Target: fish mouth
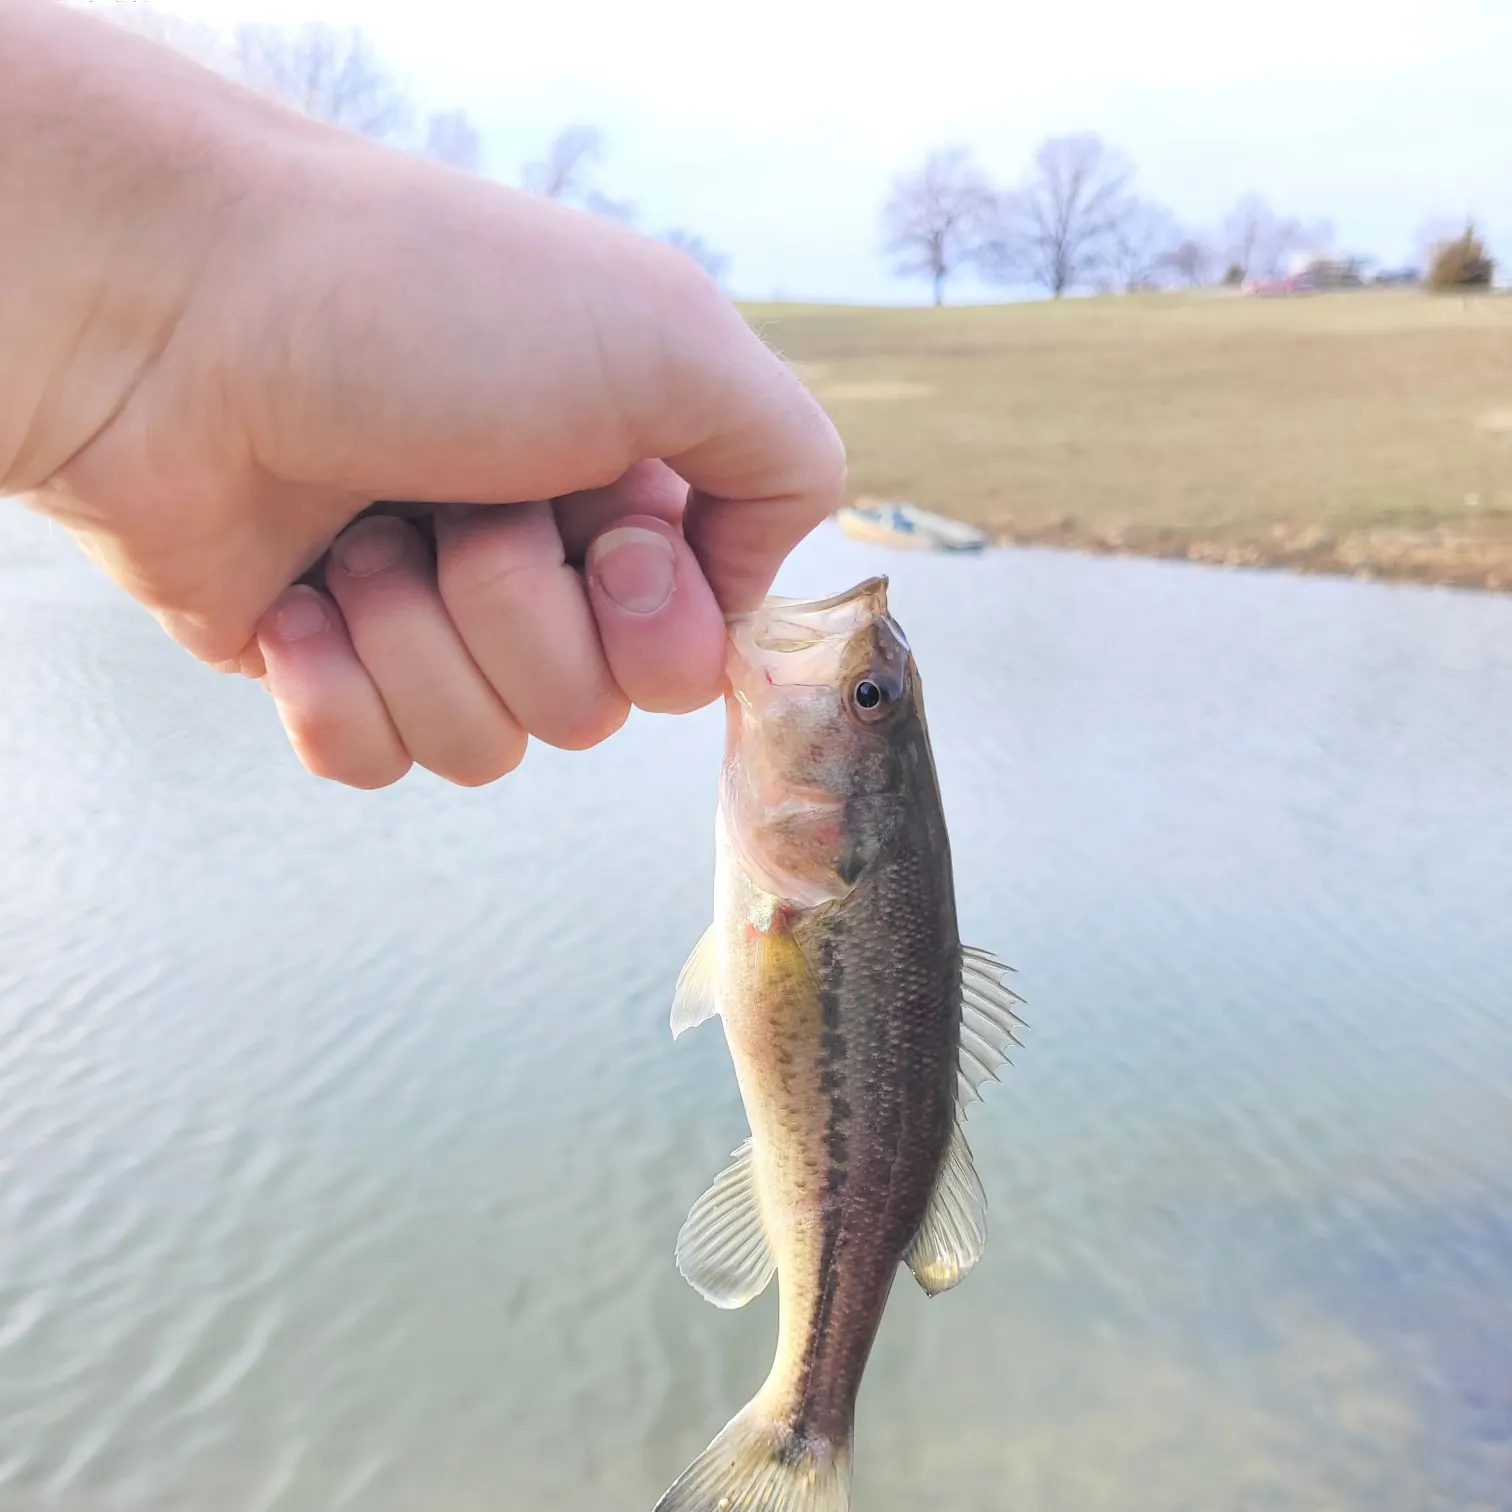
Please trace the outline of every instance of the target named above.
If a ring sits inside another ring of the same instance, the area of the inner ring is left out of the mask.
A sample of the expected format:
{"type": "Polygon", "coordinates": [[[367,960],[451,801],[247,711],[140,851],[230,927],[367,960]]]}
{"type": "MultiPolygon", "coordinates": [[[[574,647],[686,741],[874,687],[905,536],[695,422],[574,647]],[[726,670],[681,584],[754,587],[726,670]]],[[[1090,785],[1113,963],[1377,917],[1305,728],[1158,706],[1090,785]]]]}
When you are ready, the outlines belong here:
{"type": "Polygon", "coordinates": [[[851,588],[832,595],[813,599],[802,599],[769,595],[758,609],[725,615],[727,623],[733,625],[779,609],[784,617],[819,614],[856,603],[864,602],[879,612],[887,613],[887,590],[890,582],[886,575],[874,575],[851,588]]]}
{"type": "Polygon", "coordinates": [[[748,620],[773,609],[780,609],[787,614],[821,614],[828,609],[835,609],[859,599],[872,600],[882,612],[888,608],[888,577],[879,573],[871,578],[862,579],[854,588],[845,588],[839,593],[826,594],[822,599],[785,599],[774,594],[763,600],[760,609],[746,609],[739,614],[728,614],[723,617],[732,624],[739,620],[748,620]]]}
{"type": "Polygon", "coordinates": [[[875,575],[842,592],[815,599],[769,597],[758,609],[725,616],[730,640],[742,655],[769,653],[796,653],[844,642],[879,621],[889,626],[904,645],[906,641],[891,616],[887,601],[888,578],[875,575]]]}

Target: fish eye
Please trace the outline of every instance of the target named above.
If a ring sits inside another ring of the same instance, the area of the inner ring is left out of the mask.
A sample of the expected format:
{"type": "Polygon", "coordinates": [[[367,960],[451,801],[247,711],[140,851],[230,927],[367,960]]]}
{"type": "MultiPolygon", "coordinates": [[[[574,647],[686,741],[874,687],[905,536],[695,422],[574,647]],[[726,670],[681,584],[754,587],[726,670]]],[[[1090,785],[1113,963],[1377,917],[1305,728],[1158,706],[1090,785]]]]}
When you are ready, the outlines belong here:
{"type": "Polygon", "coordinates": [[[853,687],[851,696],[852,702],[856,708],[863,716],[875,718],[885,711],[889,700],[889,695],[885,688],[872,678],[862,678],[853,687]]]}

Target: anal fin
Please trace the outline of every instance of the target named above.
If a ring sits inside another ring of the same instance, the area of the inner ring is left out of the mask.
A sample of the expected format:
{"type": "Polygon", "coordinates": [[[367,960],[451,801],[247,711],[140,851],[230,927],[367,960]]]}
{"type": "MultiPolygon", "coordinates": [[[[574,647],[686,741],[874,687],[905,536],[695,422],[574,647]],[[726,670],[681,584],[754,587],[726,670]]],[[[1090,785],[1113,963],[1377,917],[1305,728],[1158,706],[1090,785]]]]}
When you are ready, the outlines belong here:
{"type": "Polygon", "coordinates": [[[959,1115],[952,1126],[952,1134],[924,1219],[904,1259],[923,1290],[932,1297],[953,1287],[963,1280],[980,1258],[986,1242],[986,1199],[959,1115]]]}
{"type": "Polygon", "coordinates": [[[709,1189],[695,1202],[677,1238],[676,1259],[681,1274],[710,1302],[724,1310],[742,1307],[765,1289],[776,1270],[761,1212],[750,1138],[734,1151],[734,1162],[716,1177],[709,1189]]]}

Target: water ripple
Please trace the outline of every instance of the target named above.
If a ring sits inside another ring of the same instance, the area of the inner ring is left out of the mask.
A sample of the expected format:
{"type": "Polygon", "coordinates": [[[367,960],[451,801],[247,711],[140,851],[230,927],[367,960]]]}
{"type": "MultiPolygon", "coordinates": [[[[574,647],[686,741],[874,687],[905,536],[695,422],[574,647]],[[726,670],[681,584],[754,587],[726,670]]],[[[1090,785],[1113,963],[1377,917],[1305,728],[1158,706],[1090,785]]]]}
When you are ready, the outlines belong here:
{"type": "MultiPolygon", "coordinates": [[[[717,1028],[671,1043],[665,1017],[675,971],[707,919],[718,711],[675,722],[635,716],[620,739],[590,754],[534,751],[511,782],[471,795],[420,779],[383,794],[343,794],[298,770],[260,693],[199,672],[63,559],[15,566],[0,616],[1,783],[8,796],[0,874],[0,1496],[5,1512],[154,1512],[646,1505],[764,1377],[774,1344],[775,1298],[729,1315],[703,1305],[671,1261],[676,1227],[745,1127],[717,1028]]],[[[988,1254],[968,1285],[936,1307],[899,1285],[862,1395],[857,1503],[877,1511],[1366,1505],[1381,1512],[1500,1505],[1511,1465],[1512,1017],[1505,921],[1512,909],[1512,603],[1024,552],[969,563],[887,557],[819,535],[791,566],[792,592],[885,570],[930,684],[930,714],[954,840],[963,931],[1019,965],[1035,1035],[972,1124],[991,1212],[988,1254]]]]}

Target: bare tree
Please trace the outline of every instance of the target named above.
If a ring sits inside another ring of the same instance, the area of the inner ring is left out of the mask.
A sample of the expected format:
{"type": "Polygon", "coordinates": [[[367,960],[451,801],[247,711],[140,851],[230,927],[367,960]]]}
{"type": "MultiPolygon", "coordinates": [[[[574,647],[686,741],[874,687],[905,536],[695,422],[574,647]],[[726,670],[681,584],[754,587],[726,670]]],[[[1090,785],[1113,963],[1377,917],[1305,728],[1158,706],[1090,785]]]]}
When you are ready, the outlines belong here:
{"type": "Polygon", "coordinates": [[[626,226],[633,225],[639,214],[634,200],[615,198],[595,188],[587,191],[583,198],[583,207],[591,213],[626,226]]]}
{"type": "Polygon", "coordinates": [[[932,281],[934,306],[942,305],[946,280],[974,257],[993,194],[991,182],[975,162],[969,150],[958,146],[939,149],[931,153],[920,168],[896,178],[882,217],[886,252],[894,257],[894,271],[905,276],[926,276],[932,281]]]}
{"type": "Polygon", "coordinates": [[[983,273],[1002,282],[1026,282],[1040,285],[1057,298],[1072,288],[1089,285],[1106,272],[1118,229],[1136,203],[1127,192],[1132,169],[1124,157],[1106,146],[1098,136],[1084,133],[1049,139],[1038,148],[1030,178],[1019,188],[998,198],[993,233],[983,248],[983,273]]]}
{"type": "Polygon", "coordinates": [[[606,156],[604,136],[596,126],[574,125],[563,129],[553,138],[542,158],[522,165],[522,182],[527,191],[558,201],[573,202],[594,215],[629,226],[637,219],[637,206],[633,200],[612,197],[593,183],[593,170],[606,156]]]}
{"type": "Polygon", "coordinates": [[[478,171],[482,146],[478,130],[462,109],[428,113],[417,133],[410,130],[414,112],[405,91],[360,29],[341,31],[320,24],[291,29],[272,24],[244,25],[229,36],[211,25],[188,21],[136,0],[97,7],[104,16],[312,117],[376,138],[391,140],[432,160],[469,171],[478,171]]]}
{"type": "Polygon", "coordinates": [[[1217,267],[1219,259],[1211,244],[1201,238],[1190,235],[1177,241],[1166,253],[1164,263],[1167,274],[1177,284],[1190,288],[1215,282],[1223,270],[1217,267]]]}
{"type": "Polygon", "coordinates": [[[222,72],[232,71],[223,36],[216,28],[201,22],[193,22],[159,10],[147,3],[90,7],[94,12],[136,33],[177,51],[204,65],[222,72]]]}
{"type": "Polygon", "coordinates": [[[424,137],[419,149],[421,155],[433,161],[469,172],[477,172],[481,158],[481,143],[479,133],[464,110],[431,113],[427,118],[424,137]]]}
{"type": "Polygon", "coordinates": [[[1117,211],[1108,235],[1103,262],[1106,281],[1111,287],[1127,292],[1157,288],[1171,276],[1170,257],[1181,240],[1181,233],[1174,216],[1166,208],[1130,196],[1117,211]]]}
{"type": "Polygon", "coordinates": [[[549,145],[544,158],[525,164],[522,172],[525,189],[549,199],[560,200],[580,197],[588,194],[590,169],[602,160],[604,153],[603,135],[595,126],[575,125],[561,130],[549,145]]]}
{"type": "Polygon", "coordinates": [[[1306,223],[1296,218],[1279,216],[1262,196],[1250,195],[1238,200],[1226,219],[1223,228],[1223,255],[1230,277],[1237,275],[1239,280],[1277,278],[1283,274],[1289,260],[1300,252],[1322,250],[1332,243],[1333,229],[1325,220],[1306,223]]]}
{"type": "Polygon", "coordinates": [[[727,255],[714,250],[699,236],[678,227],[665,232],[660,239],[667,244],[678,249],[693,259],[715,282],[721,282],[731,260],[727,255]]]}
{"type": "Polygon", "coordinates": [[[306,115],[370,137],[384,139],[400,135],[411,125],[412,109],[403,88],[377,55],[366,35],[358,28],[341,30],[315,22],[294,29],[260,23],[237,26],[231,38],[236,71],[242,81],[306,115]]]}
{"type": "Polygon", "coordinates": [[[1267,201],[1257,195],[1248,195],[1237,202],[1223,224],[1224,257],[1231,274],[1236,273],[1242,278],[1267,278],[1277,276],[1286,257],[1295,251],[1299,233],[1298,228],[1277,216],[1267,201]]]}

